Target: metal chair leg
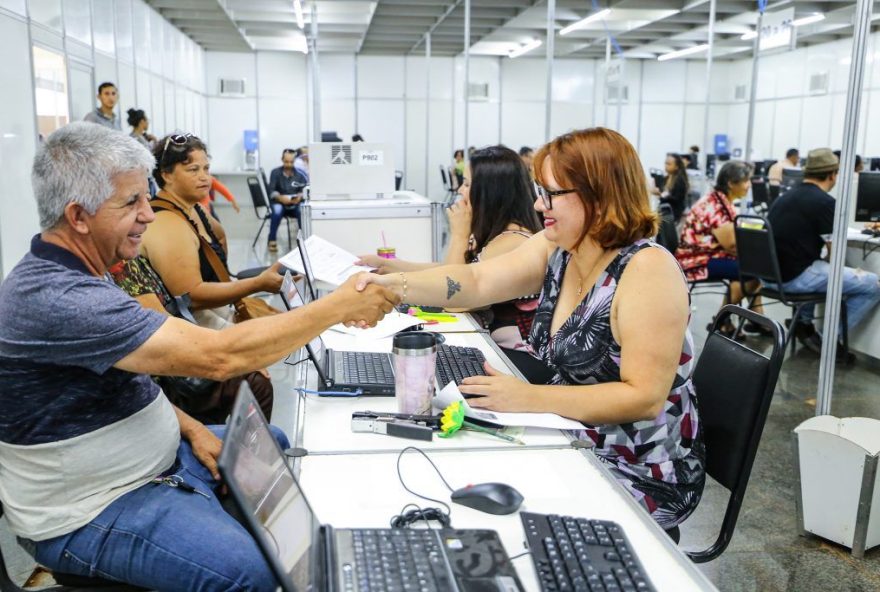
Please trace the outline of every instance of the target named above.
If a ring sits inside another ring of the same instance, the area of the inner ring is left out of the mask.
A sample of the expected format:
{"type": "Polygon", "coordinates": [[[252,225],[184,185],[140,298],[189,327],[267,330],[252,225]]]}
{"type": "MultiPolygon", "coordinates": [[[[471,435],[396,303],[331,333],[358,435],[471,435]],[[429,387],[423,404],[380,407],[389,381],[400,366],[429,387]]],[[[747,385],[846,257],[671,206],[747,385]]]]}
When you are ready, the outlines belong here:
{"type": "Polygon", "coordinates": [[[256,247],[255,246],[257,242],[268,219],[268,218],[264,217],[261,224],[257,234],[252,244],[252,249],[256,247]]]}
{"type": "Polygon", "coordinates": [[[796,341],[795,334],[797,329],[797,325],[799,321],[799,315],[802,305],[800,306],[792,307],[792,315],[789,327],[789,334],[787,338],[791,343],[791,355],[793,356],[796,352],[796,341]]]}

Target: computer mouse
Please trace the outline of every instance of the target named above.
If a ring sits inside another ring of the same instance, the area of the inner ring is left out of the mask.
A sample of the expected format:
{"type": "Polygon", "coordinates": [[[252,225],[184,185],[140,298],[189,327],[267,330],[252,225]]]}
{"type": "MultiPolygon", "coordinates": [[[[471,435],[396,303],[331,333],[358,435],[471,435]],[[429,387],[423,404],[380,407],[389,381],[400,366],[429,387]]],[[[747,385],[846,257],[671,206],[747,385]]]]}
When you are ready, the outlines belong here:
{"type": "Polygon", "coordinates": [[[453,502],[484,512],[497,515],[511,514],[519,508],[524,498],[516,489],[511,486],[501,483],[482,483],[467,486],[454,491],[450,496],[453,502]]]}

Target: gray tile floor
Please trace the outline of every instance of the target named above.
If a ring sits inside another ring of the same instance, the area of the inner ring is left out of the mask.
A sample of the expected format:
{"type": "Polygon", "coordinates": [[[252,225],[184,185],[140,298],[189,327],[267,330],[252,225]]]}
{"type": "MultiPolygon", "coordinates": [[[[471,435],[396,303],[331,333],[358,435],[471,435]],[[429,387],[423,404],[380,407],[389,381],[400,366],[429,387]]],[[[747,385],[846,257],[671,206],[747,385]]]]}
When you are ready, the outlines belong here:
{"type": "MultiPolygon", "coordinates": [[[[880,549],[870,550],[862,560],[853,559],[847,549],[818,539],[800,537],[796,524],[795,501],[796,474],[791,441],[791,430],[813,414],[818,376],[818,356],[799,348],[797,355],[785,359],[735,534],[726,552],[714,562],[700,566],[721,591],[880,591],[880,549]]],[[[832,413],[838,416],[880,417],[880,370],[860,359],[853,367],[837,367],[832,413]]],[[[250,246],[258,224],[251,210],[243,206],[240,215],[222,203],[218,211],[230,238],[230,265],[233,270],[265,264],[270,261],[265,248],[265,229],[255,252],[250,246]]],[[[709,482],[698,510],[682,527],[682,548],[704,549],[715,538],[727,501],[726,490],[714,482],[709,482]]],[[[275,423],[288,431],[292,425],[293,394],[289,367],[277,363],[271,370],[276,387],[275,423]]],[[[33,562],[15,545],[4,522],[0,527],[0,544],[16,580],[20,582],[33,570],[33,562]]],[[[692,328],[698,346],[706,338],[705,327],[720,303],[720,295],[695,295],[692,328]]],[[[772,317],[787,316],[786,309],[777,306],[767,309],[772,317]]],[[[285,252],[285,234],[279,233],[281,255],[285,252]]],[[[768,345],[758,339],[749,341],[756,349],[768,345]]]]}

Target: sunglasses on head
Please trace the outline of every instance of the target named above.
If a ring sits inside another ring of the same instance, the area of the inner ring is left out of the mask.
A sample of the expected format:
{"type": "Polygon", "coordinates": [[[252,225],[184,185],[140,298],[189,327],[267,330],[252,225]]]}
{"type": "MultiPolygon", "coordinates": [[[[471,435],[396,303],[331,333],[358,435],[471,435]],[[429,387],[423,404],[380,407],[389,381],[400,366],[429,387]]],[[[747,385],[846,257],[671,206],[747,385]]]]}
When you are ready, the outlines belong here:
{"type": "Polygon", "coordinates": [[[183,134],[176,134],[168,136],[165,142],[159,161],[160,168],[164,162],[169,144],[173,144],[177,146],[185,146],[190,139],[196,137],[190,133],[183,134]]]}

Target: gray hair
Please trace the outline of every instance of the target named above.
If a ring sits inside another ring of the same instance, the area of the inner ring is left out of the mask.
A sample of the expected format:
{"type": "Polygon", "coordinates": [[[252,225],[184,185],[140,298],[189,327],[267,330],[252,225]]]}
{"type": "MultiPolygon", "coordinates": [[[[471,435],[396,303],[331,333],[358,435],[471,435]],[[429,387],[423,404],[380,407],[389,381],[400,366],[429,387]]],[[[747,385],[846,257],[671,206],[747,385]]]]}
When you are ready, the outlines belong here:
{"type": "Polygon", "coordinates": [[[746,162],[731,160],[723,165],[717,176],[714,189],[727,195],[731,184],[739,183],[748,178],[751,178],[752,172],[752,166],[746,162]]]}
{"type": "Polygon", "coordinates": [[[70,203],[78,203],[90,214],[94,215],[98,208],[114,194],[113,178],[118,174],[141,169],[147,176],[154,166],[154,157],[137,140],[123,133],[90,122],[74,122],[53,132],[39,148],[34,158],[32,170],[32,184],[38,208],[41,228],[45,230],[55,227],[63,217],[65,207],[70,203]]]}

